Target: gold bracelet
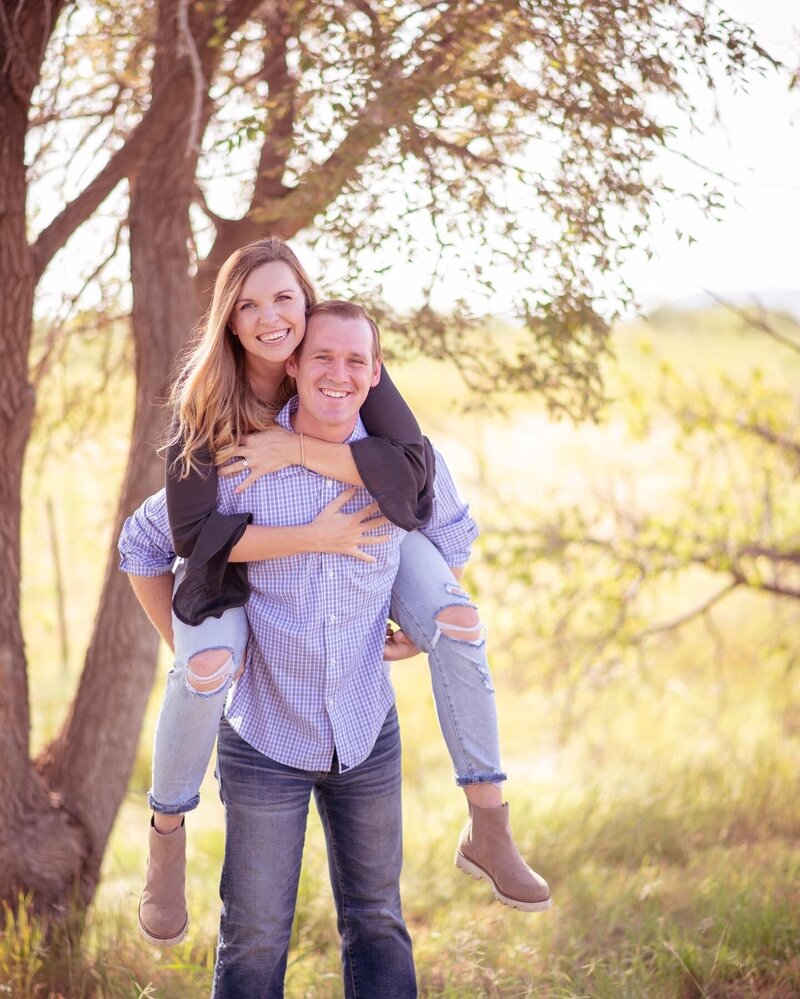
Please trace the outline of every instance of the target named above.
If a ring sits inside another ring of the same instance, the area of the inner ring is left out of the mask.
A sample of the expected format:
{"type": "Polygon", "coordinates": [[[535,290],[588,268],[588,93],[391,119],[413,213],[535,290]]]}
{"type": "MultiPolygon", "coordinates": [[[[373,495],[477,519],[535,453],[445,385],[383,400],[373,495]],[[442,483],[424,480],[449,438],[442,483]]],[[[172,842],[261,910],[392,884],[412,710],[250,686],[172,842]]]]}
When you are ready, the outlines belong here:
{"type": "Polygon", "coordinates": [[[304,437],[303,433],[299,433],[300,441],[300,463],[302,467],[306,467],[305,465],[304,442],[304,437]]]}

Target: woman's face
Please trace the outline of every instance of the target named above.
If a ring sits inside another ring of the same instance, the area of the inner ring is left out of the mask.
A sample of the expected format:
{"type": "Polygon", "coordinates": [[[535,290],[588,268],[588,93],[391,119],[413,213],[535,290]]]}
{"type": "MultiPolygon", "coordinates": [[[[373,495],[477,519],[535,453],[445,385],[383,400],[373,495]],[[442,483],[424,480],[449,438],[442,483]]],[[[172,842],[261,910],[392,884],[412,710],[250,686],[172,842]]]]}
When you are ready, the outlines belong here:
{"type": "Polygon", "coordinates": [[[283,365],[304,335],[306,303],[302,290],[291,267],[283,261],[275,261],[260,265],[251,271],[245,280],[230,316],[229,324],[248,356],[249,362],[283,365]]]}

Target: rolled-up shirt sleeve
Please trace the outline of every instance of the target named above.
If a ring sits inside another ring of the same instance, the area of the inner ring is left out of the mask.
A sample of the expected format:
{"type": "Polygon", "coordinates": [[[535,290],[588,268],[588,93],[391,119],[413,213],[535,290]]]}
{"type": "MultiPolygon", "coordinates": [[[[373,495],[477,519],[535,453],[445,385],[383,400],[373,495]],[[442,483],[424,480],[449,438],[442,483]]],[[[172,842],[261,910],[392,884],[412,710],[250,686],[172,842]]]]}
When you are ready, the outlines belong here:
{"type": "Polygon", "coordinates": [[[159,576],[170,572],[175,556],[167,513],[165,492],[163,489],[148,498],[124,523],[118,543],[118,549],[120,553],[120,569],[129,574],[143,576],[159,576]]]}
{"type": "Polygon", "coordinates": [[[437,451],[432,515],[427,525],[420,530],[438,549],[449,566],[453,568],[465,565],[470,557],[472,545],[479,534],[477,524],[470,514],[468,506],[459,496],[449,470],[440,453],[437,451]]]}

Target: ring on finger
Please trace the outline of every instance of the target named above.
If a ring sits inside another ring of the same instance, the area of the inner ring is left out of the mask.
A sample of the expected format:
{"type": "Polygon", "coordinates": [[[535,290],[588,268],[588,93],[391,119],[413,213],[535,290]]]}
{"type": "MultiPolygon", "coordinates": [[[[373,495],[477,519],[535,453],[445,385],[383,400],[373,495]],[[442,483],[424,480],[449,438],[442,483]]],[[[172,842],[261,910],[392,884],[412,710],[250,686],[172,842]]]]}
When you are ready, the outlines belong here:
{"type": "Polygon", "coordinates": [[[248,460],[244,457],[241,458],[242,466],[242,472],[250,473],[250,468],[248,460]]]}

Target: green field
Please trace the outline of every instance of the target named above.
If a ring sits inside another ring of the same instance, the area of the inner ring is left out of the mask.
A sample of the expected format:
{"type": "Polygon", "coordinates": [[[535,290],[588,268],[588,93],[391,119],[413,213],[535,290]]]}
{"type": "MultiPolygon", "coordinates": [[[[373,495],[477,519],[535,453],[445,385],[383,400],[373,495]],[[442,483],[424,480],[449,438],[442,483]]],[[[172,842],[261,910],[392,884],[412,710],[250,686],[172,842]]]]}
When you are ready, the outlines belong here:
{"type": "MultiPolygon", "coordinates": [[[[800,603],[743,592],[720,608],[715,625],[722,642],[697,623],[651,644],[643,664],[621,653],[613,667],[576,673],[527,616],[543,605],[481,566],[480,548],[472,572],[491,642],[513,827],[527,858],[550,881],[555,907],[545,914],[522,914],[490,901],[488,889],[455,871],[452,852],[466,811],[436,726],[423,657],[394,667],[404,747],[404,904],[415,947],[421,996],[431,997],[629,997],[735,999],[751,995],[785,999],[800,995],[800,674],[796,658],[800,603]]],[[[720,373],[744,384],[757,366],[776,393],[800,384],[800,358],[716,313],[703,316],[661,316],[655,324],[623,328],[615,336],[619,360],[607,373],[614,401],[599,426],[552,424],[539,404],[511,399],[506,416],[464,415],[441,401],[460,396],[457,376],[429,362],[393,369],[427,432],[447,455],[462,490],[482,523],[491,526],[523,508],[532,520],[558,507],[616,489],[655,509],[670,502],[687,468],[673,429],[654,413],[664,362],[698,385],[720,373]]],[[[150,743],[168,660],[163,654],[129,793],[118,818],[81,951],[43,942],[36,926],[7,916],[0,952],[0,991],[16,997],[194,997],[208,994],[218,911],[217,883],[223,842],[222,813],[210,775],[200,809],[189,820],[191,934],[179,948],[159,955],[136,938],[135,916],[146,842],[150,743]]],[[[38,437],[31,449],[25,492],[24,615],[30,669],[34,751],[57,731],[78,676],[105,563],[117,483],[123,471],[129,386],[123,378],[114,397],[122,402],[100,434],[73,422],[78,436],[38,437]],[[68,658],[62,657],[54,556],[58,549],[68,633],[68,658]]],[[[341,993],[338,946],[319,823],[311,817],[287,988],[289,999],[339,997],[341,993]]],[[[557,565],[531,567],[536,590],[546,591],[557,565]]],[[[665,592],[651,610],[656,618],[684,594],[665,592]]],[[[43,406],[55,406],[63,396],[55,386],[43,406]]]]}

